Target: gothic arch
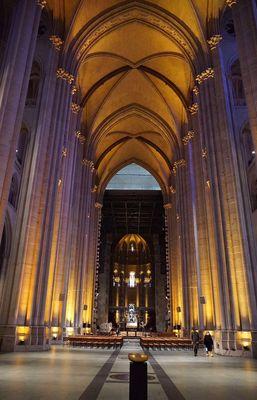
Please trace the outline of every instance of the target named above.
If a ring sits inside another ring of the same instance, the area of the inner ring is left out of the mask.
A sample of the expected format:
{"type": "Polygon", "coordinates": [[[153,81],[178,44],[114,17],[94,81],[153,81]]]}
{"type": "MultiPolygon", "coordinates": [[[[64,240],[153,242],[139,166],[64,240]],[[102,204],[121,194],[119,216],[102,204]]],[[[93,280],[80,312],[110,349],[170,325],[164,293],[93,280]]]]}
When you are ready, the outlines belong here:
{"type": "Polygon", "coordinates": [[[99,182],[98,193],[98,199],[99,203],[101,203],[103,198],[104,192],[109,182],[117,173],[119,171],[125,167],[133,163],[134,163],[140,166],[146,170],[155,178],[159,185],[161,189],[163,196],[164,199],[168,198],[169,195],[166,186],[162,180],[151,167],[142,161],[136,159],[130,158],[124,162],[120,163],[120,165],[115,168],[102,182],[99,182]]]}

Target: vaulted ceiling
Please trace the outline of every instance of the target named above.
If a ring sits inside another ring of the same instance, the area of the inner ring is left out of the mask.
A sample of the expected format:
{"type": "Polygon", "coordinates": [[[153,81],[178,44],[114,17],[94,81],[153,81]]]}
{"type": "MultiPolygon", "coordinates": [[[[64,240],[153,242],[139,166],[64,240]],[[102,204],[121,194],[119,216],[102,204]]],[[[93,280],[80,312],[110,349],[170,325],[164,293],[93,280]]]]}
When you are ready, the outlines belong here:
{"type": "Polygon", "coordinates": [[[125,165],[133,161],[153,172],[163,188],[168,192],[171,181],[171,170],[173,161],[182,157],[181,138],[188,125],[188,107],[192,101],[192,88],[194,87],[196,73],[208,65],[209,53],[207,40],[210,36],[210,26],[224,8],[226,0],[153,0],[149,1],[89,0],[47,0],[56,18],[62,18],[65,22],[65,44],[64,51],[66,61],[76,73],[76,84],[79,88],[82,111],[82,124],[86,133],[85,157],[94,161],[100,186],[104,186],[115,172],[125,165]]]}

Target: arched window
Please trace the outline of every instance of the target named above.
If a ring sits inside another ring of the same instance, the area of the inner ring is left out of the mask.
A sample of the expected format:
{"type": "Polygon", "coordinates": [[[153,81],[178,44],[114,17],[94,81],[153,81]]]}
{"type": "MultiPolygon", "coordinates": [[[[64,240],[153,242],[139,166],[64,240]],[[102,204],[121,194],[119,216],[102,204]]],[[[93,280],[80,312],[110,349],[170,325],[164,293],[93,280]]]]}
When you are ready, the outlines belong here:
{"type": "Polygon", "coordinates": [[[246,105],[244,88],[242,78],[240,64],[239,60],[237,60],[232,64],[231,69],[231,78],[233,97],[235,107],[236,106],[244,106],[246,105]]]}
{"type": "Polygon", "coordinates": [[[29,84],[28,88],[26,101],[26,105],[32,106],[36,105],[39,89],[41,70],[40,65],[35,61],[34,60],[32,67],[29,84]]]}
{"type": "Polygon", "coordinates": [[[25,160],[26,152],[28,137],[28,132],[26,128],[26,127],[23,126],[21,129],[19,137],[18,144],[16,150],[16,158],[19,163],[19,164],[23,166],[25,160]]]}
{"type": "Polygon", "coordinates": [[[11,185],[8,200],[9,204],[11,204],[16,210],[18,201],[18,196],[19,186],[17,177],[14,174],[12,178],[11,185]]]}

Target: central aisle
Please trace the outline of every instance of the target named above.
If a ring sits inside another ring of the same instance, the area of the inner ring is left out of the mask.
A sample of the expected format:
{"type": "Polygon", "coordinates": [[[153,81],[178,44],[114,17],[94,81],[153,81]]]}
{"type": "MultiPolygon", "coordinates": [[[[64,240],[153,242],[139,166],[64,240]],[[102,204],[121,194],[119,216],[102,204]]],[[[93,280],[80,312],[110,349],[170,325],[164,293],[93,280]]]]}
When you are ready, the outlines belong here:
{"type": "MultiPolygon", "coordinates": [[[[106,400],[120,398],[121,393],[124,400],[129,398],[129,366],[130,362],[128,359],[128,354],[132,352],[142,352],[139,339],[135,338],[131,339],[127,337],[124,341],[124,344],[121,350],[115,350],[112,354],[86,389],[81,396],[79,400],[106,400]]],[[[153,400],[158,398],[158,400],[168,400],[155,373],[148,361],[148,396],[149,400],[153,400]]]]}

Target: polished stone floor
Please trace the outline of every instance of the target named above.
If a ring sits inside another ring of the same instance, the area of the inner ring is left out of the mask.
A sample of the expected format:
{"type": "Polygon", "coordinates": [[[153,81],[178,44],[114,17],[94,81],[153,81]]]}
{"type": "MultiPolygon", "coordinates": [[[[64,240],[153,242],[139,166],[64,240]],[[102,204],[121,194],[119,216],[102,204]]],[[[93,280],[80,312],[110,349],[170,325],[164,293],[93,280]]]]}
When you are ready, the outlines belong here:
{"type": "MultiPolygon", "coordinates": [[[[75,349],[59,346],[53,347],[50,352],[0,354],[0,400],[103,400],[128,399],[128,380],[129,362],[127,356],[128,352],[141,350],[135,341],[131,340],[125,344],[121,350],[101,349],[75,349]]],[[[148,365],[148,400],[184,400],[217,400],[257,400],[257,360],[216,356],[208,359],[202,351],[198,357],[194,357],[190,351],[151,351],[151,356],[148,365]]]]}

